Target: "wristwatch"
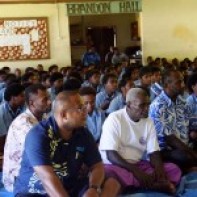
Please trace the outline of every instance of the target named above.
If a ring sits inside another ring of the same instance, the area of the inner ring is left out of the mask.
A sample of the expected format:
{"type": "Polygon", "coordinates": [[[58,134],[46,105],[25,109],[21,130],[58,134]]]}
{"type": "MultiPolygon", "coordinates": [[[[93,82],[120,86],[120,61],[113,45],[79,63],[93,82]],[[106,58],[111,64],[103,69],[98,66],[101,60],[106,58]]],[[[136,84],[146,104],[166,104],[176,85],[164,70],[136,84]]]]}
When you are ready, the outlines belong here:
{"type": "Polygon", "coordinates": [[[102,191],[101,187],[97,185],[90,185],[89,188],[90,190],[91,188],[96,190],[96,192],[100,195],[102,191]]]}

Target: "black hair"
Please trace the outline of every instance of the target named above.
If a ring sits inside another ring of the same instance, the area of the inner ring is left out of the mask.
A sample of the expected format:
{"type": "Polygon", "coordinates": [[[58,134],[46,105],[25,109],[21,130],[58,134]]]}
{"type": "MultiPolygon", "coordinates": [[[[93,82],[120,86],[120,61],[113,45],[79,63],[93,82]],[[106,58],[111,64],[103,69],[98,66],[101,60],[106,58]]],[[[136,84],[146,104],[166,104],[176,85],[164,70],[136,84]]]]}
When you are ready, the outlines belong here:
{"type": "Polygon", "coordinates": [[[5,66],[1,69],[4,70],[6,73],[6,71],[10,71],[10,67],[5,66]]]}
{"type": "Polygon", "coordinates": [[[83,82],[83,80],[79,72],[75,71],[71,71],[67,77],[69,79],[74,78],[80,81],[81,84],[83,82]]]}
{"type": "Polygon", "coordinates": [[[35,84],[28,86],[25,90],[25,100],[28,106],[29,104],[29,102],[32,95],[38,94],[38,90],[45,91],[46,91],[46,88],[41,84],[35,84]]]}
{"type": "Polygon", "coordinates": [[[139,73],[139,77],[141,78],[145,75],[151,73],[151,70],[149,66],[143,66],[142,68],[141,66],[139,73]]]}
{"type": "Polygon", "coordinates": [[[48,68],[49,73],[52,72],[53,69],[58,68],[58,65],[54,64],[52,65],[48,68]]]}
{"type": "Polygon", "coordinates": [[[25,73],[34,72],[36,70],[32,67],[28,67],[25,69],[25,73]]]}
{"type": "Polygon", "coordinates": [[[28,72],[24,74],[21,78],[22,83],[28,82],[31,77],[35,76],[35,73],[31,72],[28,72]]]}
{"type": "Polygon", "coordinates": [[[24,87],[20,84],[18,83],[14,83],[10,85],[5,89],[4,96],[5,101],[9,102],[10,101],[12,97],[17,96],[23,92],[24,91],[24,87]]]}
{"type": "Polygon", "coordinates": [[[63,91],[78,91],[79,90],[81,86],[81,83],[78,79],[74,78],[70,78],[72,79],[68,79],[64,82],[63,87],[63,91]]]}
{"type": "Polygon", "coordinates": [[[130,82],[131,80],[131,78],[125,78],[125,77],[121,79],[118,84],[118,88],[120,91],[122,87],[125,87],[129,80],[130,82]]]}
{"type": "Polygon", "coordinates": [[[8,86],[14,83],[20,83],[17,79],[15,74],[11,73],[7,74],[7,75],[5,79],[6,86],[8,86]]]}
{"type": "Polygon", "coordinates": [[[6,75],[7,74],[5,70],[0,70],[0,75],[6,75]]]}
{"type": "Polygon", "coordinates": [[[94,88],[90,87],[82,87],[81,89],[80,87],[79,94],[82,96],[88,95],[92,95],[96,96],[96,92],[94,88]]]}
{"type": "Polygon", "coordinates": [[[112,78],[118,79],[117,78],[117,76],[116,75],[112,73],[107,73],[109,74],[105,74],[103,77],[102,84],[105,85],[111,77],[112,78]]]}
{"type": "Polygon", "coordinates": [[[174,69],[167,69],[163,72],[162,79],[162,83],[164,87],[167,87],[165,86],[171,82],[171,73],[176,72],[178,72],[174,69]]]}
{"type": "Polygon", "coordinates": [[[150,69],[152,74],[156,73],[157,72],[161,72],[161,69],[159,67],[155,66],[151,66],[150,69]]]}
{"type": "Polygon", "coordinates": [[[189,76],[187,83],[187,86],[190,93],[193,93],[192,85],[193,86],[197,84],[197,73],[193,73],[193,74],[189,76]]]}
{"type": "Polygon", "coordinates": [[[50,79],[50,75],[48,74],[44,74],[43,76],[42,74],[41,81],[44,82],[48,79],[50,79]]]}
{"type": "Polygon", "coordinates": [[[98,70],[94,69],[90,70],[86,73],[86,80],[88,80],[95,74],[100,74],[98,70]]]}
{"type": "Polygon", "coordinates": [[[50,82],[52,86],[54,82],[60,79],[64,80],[63,79],[63,75],[59,72],[57,72],[53,73],[50,77],[49,82],[50,80],[50,82]]]}

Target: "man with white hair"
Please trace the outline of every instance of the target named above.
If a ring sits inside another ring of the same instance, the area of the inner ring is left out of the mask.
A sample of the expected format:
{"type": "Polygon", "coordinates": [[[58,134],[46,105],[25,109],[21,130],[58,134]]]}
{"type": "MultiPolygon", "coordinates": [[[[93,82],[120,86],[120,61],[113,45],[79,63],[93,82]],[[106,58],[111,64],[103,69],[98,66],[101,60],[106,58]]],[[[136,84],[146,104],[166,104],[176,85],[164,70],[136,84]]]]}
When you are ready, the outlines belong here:
{"type": "Polygon", "coordinates": [[[110,114],[104,123],[99,147],[103,161],[105,165],[106,174],[114,177],[119,181],[123,188],[130,186],[137,188],[143,188],[150,189],[172,193],[175,192],[175,185],[179,182],[181,175],[180,169],[175,164],[169,163],[163,164],[160,155],[158,142],[155,129],[152,120],[148,118],[148,111],[150,102],[146,91],[140,88],[131,88],[126,95],[126,107],[122,109],[110,114]],[[147,158],[147,160],[143,160],[143,158],[147,158]]]}

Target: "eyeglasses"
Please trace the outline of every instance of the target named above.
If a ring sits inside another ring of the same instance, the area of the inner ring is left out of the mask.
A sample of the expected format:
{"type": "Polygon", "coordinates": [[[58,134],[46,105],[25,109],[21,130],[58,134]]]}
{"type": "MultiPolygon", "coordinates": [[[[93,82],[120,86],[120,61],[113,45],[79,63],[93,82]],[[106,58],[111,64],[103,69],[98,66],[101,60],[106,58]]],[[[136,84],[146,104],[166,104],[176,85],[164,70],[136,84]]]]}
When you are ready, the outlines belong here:
{"type": "Polygon", "coordinates": [[[71,111],[76,111],[80,113],[83,113],[87,111],[86,107],[84,105],[74,108],[70,108],[66,110],[69,111],[67,110],[71,111]]]}

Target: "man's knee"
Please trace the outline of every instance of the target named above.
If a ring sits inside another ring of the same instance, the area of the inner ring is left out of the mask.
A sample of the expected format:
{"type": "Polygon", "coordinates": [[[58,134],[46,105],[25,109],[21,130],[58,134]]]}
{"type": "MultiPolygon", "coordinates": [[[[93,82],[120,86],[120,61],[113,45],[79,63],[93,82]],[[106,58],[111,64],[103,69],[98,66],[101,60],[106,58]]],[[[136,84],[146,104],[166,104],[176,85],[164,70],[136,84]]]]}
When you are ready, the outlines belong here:
{"type": "Polygon", "coordinates": [[[117,196],[118,193],[120,193],[121,187],[120,183],[114,178],[111,177],[107,179],[106,180],[104,184],[103,191],[103,196],[117,196]]]}

